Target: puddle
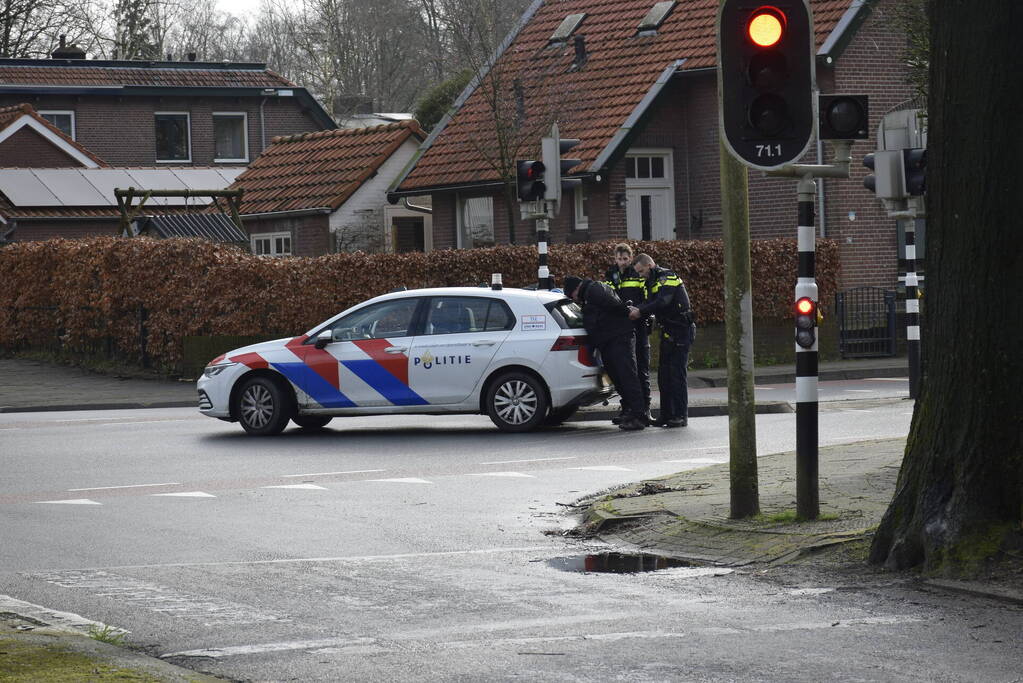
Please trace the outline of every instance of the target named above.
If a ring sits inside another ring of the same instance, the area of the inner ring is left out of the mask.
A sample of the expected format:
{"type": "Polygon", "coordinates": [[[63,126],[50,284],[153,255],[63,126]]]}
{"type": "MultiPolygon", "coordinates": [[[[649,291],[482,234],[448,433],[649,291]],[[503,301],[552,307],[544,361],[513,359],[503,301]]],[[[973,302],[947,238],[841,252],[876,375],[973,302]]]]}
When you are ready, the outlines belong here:
{"type": "Polygon", "coordinates": [[[681,567],[694,567],[698,565],[683,560],[648,554],[601,553],[597,554],[554,558],[548,561],[549,565],[556,569],[573,572],[612,573],[623,574],[649,572],[665,569],[681,567]]]}

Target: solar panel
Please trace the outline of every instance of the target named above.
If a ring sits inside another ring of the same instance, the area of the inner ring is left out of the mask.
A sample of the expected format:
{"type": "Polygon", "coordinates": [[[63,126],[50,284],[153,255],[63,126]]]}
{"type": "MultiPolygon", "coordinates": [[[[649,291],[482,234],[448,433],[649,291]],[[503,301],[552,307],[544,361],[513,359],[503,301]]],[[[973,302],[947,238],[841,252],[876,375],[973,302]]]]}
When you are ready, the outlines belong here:
{"type": "Polygon", "coordinates": [[[137,185],[124,169],[83,169],[80,174],[98,190],[110,206],[116,206],[117,202],[114,196],[114,188],[121,188],[126,189],[130,186],[137,185]]]}
{"type": "Polygon", "coordinates": [[[81,173],[79,169],[36,169],[35,174],[40,181],[50,189],[63,206],[107,206],[113,204],[113,197],[107,198],[88,181],[81,173]]]}
{"type": "MultiPolygon", "coordinates": [[[[182,190],[188,188],[175,174],[175,169],[128,169],[127,171],[133,180],[132,185],[137,188],[143,188],[147,190],[182,190]]],[[[168,197],[154,197],[147,201],[147,205],[173,205],[182,206],[186,204],[186,198],[168,197]]],[[[194,203],[195,199],[190,199],[187,203],[194,203]]]]}
{"type": "Polygon", "coordinates": [[[224,177],[219,173],[217,169],[174,169],[173,172],[181,182],[183,182],[188,189],[199,189],[203,190],[216,189],[222,189],[224,186],[224,177]]]}
{"type": "Polygon", "coordinates": [[[2,169],[0,173],[0,190],[8,199],[11,203],[18,207],[33,206],[61,206],[59,199],[39,179],[31,170],[19,169],[2,169]]]}

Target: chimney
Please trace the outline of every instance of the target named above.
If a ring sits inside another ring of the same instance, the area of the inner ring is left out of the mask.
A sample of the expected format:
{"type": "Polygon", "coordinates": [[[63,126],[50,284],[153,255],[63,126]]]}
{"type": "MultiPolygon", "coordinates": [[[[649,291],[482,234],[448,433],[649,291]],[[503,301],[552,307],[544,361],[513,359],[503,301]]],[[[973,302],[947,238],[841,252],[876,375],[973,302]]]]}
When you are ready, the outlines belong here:
{"type": "Polygon", "coordinates": [[[69,59],[84,60],[86,57],[86,52],[73,43],[68,45],[66,41],[66,35],[62,34],[59,37],[59,47],[51,53],[51,58],[56,59],[69,59]]]}
{"type": "Polygon", "coordinates": [[[189,62],[195,62],[197,58],[197,53],[193,52],[189,52],[187,55],[187,58],[189,62]]]}

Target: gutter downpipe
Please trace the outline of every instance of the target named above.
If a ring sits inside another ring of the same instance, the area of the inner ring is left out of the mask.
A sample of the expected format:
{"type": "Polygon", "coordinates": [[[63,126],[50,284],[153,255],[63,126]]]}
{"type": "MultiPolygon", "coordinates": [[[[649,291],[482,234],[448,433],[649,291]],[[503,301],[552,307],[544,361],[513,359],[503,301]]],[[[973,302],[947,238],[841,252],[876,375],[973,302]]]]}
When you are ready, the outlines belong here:
{"type": "MultiPolygon", "coordinates": [[[[820,236],[823,240],[827,236],[826,225],[825,196],[825,179],[821,178],[817,184],[818,204],[818,214],[820,221],[820,236]]],[[[817,152],[816,153],[816,163],[823,166],[823,143],[819,138],[816,143],[817,152]]]]}
{"type": "Polygon", "coordinates": [[[407,196],[402,197],[402,203],[403,207],[411,211],[432,215],[432,207],[421,206],[412,204],[407,196]]]}
{"type": "Polygon", "coordinates": [[[267,100],[265,95],[261,100],[259,109],[261,140],[261,154],[266,148],[265,124],[264,117],[264,106],[267,100]]]}

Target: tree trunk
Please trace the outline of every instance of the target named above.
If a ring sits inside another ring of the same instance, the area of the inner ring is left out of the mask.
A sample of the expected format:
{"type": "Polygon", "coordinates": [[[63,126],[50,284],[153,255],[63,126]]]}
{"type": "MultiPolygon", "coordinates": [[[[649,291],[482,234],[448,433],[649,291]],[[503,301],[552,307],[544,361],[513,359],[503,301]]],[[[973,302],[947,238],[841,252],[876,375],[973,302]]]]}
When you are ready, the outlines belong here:
{"type": "Polygon", "coordinates": [[[1019,200],[1023,192],[1019,167],[1023,152],[1018,126],[1020,118],[1020,62],[1016,32],[1023,23],[1023,5],[1013,0],[974,3],[963,0],[932,0],[929,6],[931,41],[927,191],[926,293],[921,317],[925,365],[921,397],[917,401],[896,493],[872,544],[870,562],[894,568],[920,567],[931,574],[959,575],[973,573],[1009,543],[1018,543],[1023,535],[1023,423],[1020,348],[1023,337],[1023,308],[1020,303],[1021,247],[1019,200]]]}

